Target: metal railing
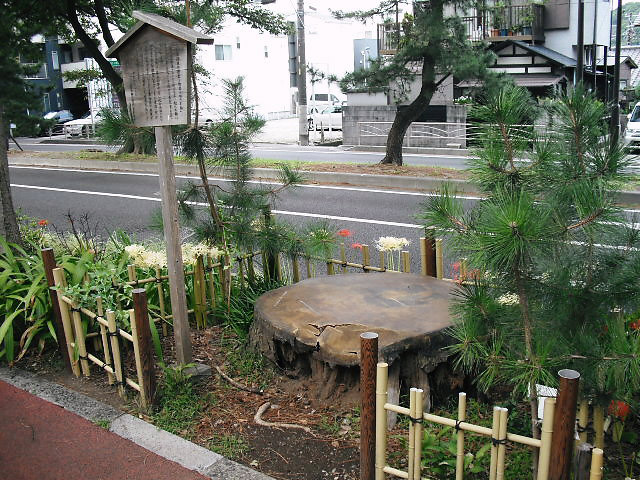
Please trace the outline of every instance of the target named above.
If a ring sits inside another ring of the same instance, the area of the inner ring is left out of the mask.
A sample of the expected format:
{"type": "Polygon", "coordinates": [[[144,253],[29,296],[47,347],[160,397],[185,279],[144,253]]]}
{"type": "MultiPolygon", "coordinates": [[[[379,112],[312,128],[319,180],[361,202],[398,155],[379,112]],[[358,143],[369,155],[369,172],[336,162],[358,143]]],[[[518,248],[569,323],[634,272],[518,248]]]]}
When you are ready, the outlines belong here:
{"type": "Polygon", "coordinates": [[[465,26],[468,38],[473,41],[489,40],[494,41],[499,41],[506,37],[515,37],[522,40],[544,41],[544,6],[537,4],[497,7],[491,7],[481,11],[477,11],[476,15],[461,18],[465,26]]]}

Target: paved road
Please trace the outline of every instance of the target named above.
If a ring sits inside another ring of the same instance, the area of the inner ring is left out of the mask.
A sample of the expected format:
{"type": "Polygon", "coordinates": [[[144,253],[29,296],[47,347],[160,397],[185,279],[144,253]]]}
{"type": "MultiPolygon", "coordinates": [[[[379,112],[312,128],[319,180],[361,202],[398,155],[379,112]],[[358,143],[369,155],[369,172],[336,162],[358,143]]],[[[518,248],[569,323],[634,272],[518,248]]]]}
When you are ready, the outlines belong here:
{"type": "MultiPolygon", "coordinates": [[[[250,150],[254,158],[279,160],[371,164],[377,164],[385,155],[381,152],[361,152],[335,147],[300,147],[296,145],[276,144],[254,144],[250,150]]],[[[80,151],[88,149],[106,151],[113,151],[116,149],[100,144],[94,144],[83,142],[63,144],[55,143],[43,143],[41,139],[22,138],[18,140],[23,149],[28,151],[51,152],[80,151]]],[[[460,155],[439,155],[405,154],[404,159],[406,165],[436,166],[460,169],[466,168],[466,156],[460,155]]]]}
{"type": "MultiPolygon", "coordinates": [[[[154,174],[46,169],[29,167],[10,167],[11,181],[15,205],[25,213],[40,219],[46,219],[56,227],[62,229],[68,229],[65,213],[69,212],[75,216],[88,212],[104,231],[121,228],[143,239],[159,235],[148,226],[152,215],[160,207],[158,177],[154,174]]],[[[373,248],[374,241],[381,236],[394,236],[405,237],[411,240],[412,270],[418,269],[418,240],[421,235],[421,228],[415,216],[420,210],[420,205],[428,199],[428,194],[363,188],[313,185],[304,185],[280,195],[275,207],[275,213],[282,219],[302,227],[312,221],[327,221],[337,230],[345,228],[353,231],[353,236],[347,239],[351,258],[357,260],[360,252],[350,247],[352,242],[372,245],[372,257],[377,261],[377,253],[373,248]]],[[[178,182],[182,184],[195,178],[179,177],[178,182]]],[[[222,185],[225,181],[215,180],[222,185]]]]}

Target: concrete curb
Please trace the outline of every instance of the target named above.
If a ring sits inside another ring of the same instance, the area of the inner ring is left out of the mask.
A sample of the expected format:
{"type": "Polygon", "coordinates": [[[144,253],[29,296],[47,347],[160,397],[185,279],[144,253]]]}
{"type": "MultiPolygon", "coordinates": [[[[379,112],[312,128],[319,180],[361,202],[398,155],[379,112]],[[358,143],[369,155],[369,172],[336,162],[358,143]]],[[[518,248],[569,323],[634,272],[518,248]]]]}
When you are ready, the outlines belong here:
{"type": "MultiPolygon", "coordinates": [[[[443,183],[453,184],[460,193],[469,194],[479,194],[477,186],[465,180],[426,177],[360,174],[336,172],[321,172],[310,171],[303,172],[309,184],[334,184],[364,187],[425,191],[430,192],[441,188],[443,183]]],[[[32,158],[9,157],[9,164],[13,166],[22,166],[68,168],[92,170],[119,171],[158,174],[158,163],[128,162],[121,162],[98,160],[87,160],[65,159],[30,157],[32,158]]],[[[640,191],[618,191],[617,196],[618,202],[625,205],[640,205],[640,191]]],[[[279,173],[277,169],[261,168],[254,168],[253,171],[255,178],[268,181],[279,181],[279,173]]],[[[192,165],[179,164],[175,165],[176,175],[193,176],[198,176],[197,167],[192,165]]]]}
{"type": "Polygon", "coordinates": [[[55,404],[92,422],[105,421],[110,423],[110,431],[141,446],[150,451],[171,461],[175,462],[188,469],[196,471],[214,480],[273,480],[272,478],[228,459],[218,454],[156,427],[142,420],[82,394],[41,378],[29,372],[13,368],[0,367],[0,379],[14,386],[55,404]]]}

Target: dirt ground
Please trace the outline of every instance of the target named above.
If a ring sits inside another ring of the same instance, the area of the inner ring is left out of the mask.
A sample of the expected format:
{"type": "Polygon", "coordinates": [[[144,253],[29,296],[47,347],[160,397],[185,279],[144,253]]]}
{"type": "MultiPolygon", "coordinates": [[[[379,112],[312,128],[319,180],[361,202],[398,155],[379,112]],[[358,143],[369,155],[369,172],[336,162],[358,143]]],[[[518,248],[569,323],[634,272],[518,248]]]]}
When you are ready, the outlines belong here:
{"type": "MultiPolygon", "coordinates": [[[[359,478],[359,419],[357,407],[345,405],[316,405],[297,381],[282,376],[268,364],[246,377],[230,375],[233,368],[226,361],[229,356],[229,337],[223,338],[221,327],[211,327],[205,330],[193,332],[194,361],[207,364],[214,368],[217,364],[239,383],[256,388],[267,384],[262,394],[247,392],[233,386],[214,372],[211,377],[197,385],[199,396],[207,398],[206,405],[193,426],[179,434],[207,448],[215,444],[225,449],[220,453],[277,479],[316,480],[326,479],[349,480],[359,478]],[[298,428],[265,427],[256,424],[254,417],[259,408],[268,401],[270,405],[262,416],[262,421],[288,423],[310,428],[310,434],[298,428]]],[[[46,352],[41,355],[32,355],[22,360],[18,366],[35,372],[44,377],[152,422],[152,417],[139,410],[132,396],[128,403],[119,398],[114,387],[108,386],[107,376],[94,367],[90,378],[76,378],[65,372],[56,352],[46,352]]],[[[171,338],[164,342],[165,360],[170,364],[173,357],[171,338]]],[[[127,358],[128,368],[132,368],[132,361],[127,358]]]]}

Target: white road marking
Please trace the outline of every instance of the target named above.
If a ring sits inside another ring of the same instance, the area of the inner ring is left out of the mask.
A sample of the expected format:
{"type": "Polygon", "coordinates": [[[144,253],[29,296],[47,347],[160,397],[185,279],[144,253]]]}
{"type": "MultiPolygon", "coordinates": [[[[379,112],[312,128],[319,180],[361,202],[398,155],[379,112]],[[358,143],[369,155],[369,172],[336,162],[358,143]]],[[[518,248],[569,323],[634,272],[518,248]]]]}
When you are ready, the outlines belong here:
{"type": "MultiPolygon", "coordinates": [[[[294,216],[334,220],[349,222],[373,224],[406,228],[418,229],[423,228],[421,225],[395,222],[339,216],[280,210],[273,210],[272,212],[279,215],[294,216]]],[[[17,184],[11,184],[11,187],[16,188],[50,191],[64,193],[120,198],[136,200],[160,202],[160,198],[123,194],[104,192],[95,192],[91,191],[27,185],[17,184]]],[[[207,204],[202,202],[188,202],[197,206],[207,206],[207,204]]]]}
{"type": "MultiPolygon", "coordinates": [[[[438,196],[438,194],[432,193],[401,191],[369,188],[306,184],[300,184],[295,188],[304,188],[361,192],[424,197],[431,197],[438,196]]],[[[45,167],[37,167],[14,165],[10,165],[10,168],[20,169],[35,170],[60,171],[74,173],[89,173],[136,176],[157,177],[156,173],[91,170],[65,168],[45,167]]],[[[256,184],[271,185],[282,185],[277,182],[253,180],[248,183],[256,184]]],[[[199,176],[176,175],[176,178],[195,180],[199,180],[199,176]]],[[[210,180],[225,182],[232,182],[233,180],[220,177],[209,177],[210,180]]],[[[477,196],[466,195],[459,198],[469,200],[482,200],[477,196]]]]}

